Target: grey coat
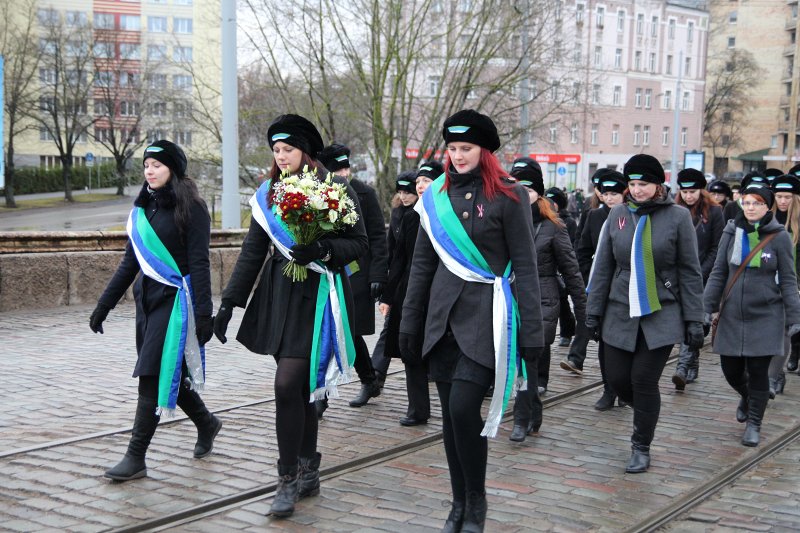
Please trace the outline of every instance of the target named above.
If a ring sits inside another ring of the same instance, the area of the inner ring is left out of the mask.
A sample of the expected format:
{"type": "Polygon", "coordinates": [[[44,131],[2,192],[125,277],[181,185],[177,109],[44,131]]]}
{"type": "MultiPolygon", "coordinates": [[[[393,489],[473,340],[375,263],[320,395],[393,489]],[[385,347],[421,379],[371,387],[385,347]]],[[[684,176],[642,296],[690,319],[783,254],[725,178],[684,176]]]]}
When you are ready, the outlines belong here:
{"type": "Polygon", "coordinates": [[[630,211],[625,203],[611,209],[602,231],[595,257],[593,271],[589,284],[587,315],[602,316],[602,338],[605,343],[626,351],[634,351],[639,327],[643,333],[649,350],[682,342],[684,338],[685,321],[701,322],[703,317],[702,299],[703,283],[698,256],[695,230],[688,210],[674,204],[671,199],[664,199],[664,206],[651,213],[652,243],[658,297],[662,309],[644,317],[630,318],[629,293],[631,248],[635,229],[639,217],[630,211]]]}
{"type": "MultiPolygon", "coordinates": [[[[798,293],[796,277],[793,267],[793,244],[790,236],[779,222],[773,219],[761,228],[760,235],[778,232],[774,239],[761,250],[761,266],[757,268],[745,268],[730,293],[720,317],[712,349],[716,353],[728,356],[753,356],[782,355],[784,351],[784,332],[789,325],[800,324],[800,297],[798,293]]],[[[734,221],[729,221],[724,229],[713,270],[708,280],[704,294],[704,310],[709,314],[718,311],[723,291],[740,265],[730,263],[736,227],[734,221]]]]}

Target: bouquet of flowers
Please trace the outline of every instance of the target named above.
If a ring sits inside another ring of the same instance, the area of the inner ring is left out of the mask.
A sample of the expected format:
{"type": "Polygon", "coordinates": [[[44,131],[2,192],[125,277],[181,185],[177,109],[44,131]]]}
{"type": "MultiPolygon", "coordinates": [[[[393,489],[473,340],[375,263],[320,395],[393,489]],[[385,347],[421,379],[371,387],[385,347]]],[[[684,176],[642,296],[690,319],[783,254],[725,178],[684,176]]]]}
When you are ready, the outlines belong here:
{"type": "MultiPolygon", "coordinates": [[[[291,175],[286,171],[281,175],[281,180],[273,185],[273,198],[277,214],[293,234],[297,244],[310,244],[327,234],[339,231],[345,227],[354,225],[359,219],[353,199],[347,194],[345,185],[334,182],[329,174],[323,181],[318,178],[316,169],[310,171],[306,165],[301,174],[291,175]]],[[[282,272],[294,281],[304,281],[307,277],[307,268],[290,259],[282,272]]]]}

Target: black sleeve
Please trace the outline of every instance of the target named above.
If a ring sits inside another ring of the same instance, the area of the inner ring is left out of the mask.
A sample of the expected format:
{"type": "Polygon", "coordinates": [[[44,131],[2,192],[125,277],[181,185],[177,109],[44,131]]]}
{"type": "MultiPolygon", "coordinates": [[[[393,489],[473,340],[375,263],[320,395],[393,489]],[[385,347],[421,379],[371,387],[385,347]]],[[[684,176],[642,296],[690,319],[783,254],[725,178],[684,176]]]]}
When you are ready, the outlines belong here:
{"type": "Polygon", "coordinates": [[[717,207],[713,207],[709,210],[711,234],[708,251],[701,265],[703,280],[707,280],[713,268],[716,257],[719,244],[724,228],[723,214],[721,208],[717,207]]]}
{"type": "Polygon", "coordinates": [[[211,290],[210,261],[209,257],[210,227],[211,223],[209,214],[204,203],[195,203],[191,210],[191,218],[186,236],[187,256],[197,316],[210,316],[213,311],[213,306],[211,290]]]}
{"type": "Polygon", "coordinates": [[[402,317],[399,332],[415,335],[422,335],[423,331],[431,285],[440,261],[426,232],[418,231],[412,260],[408,287],[403,306],[402,317]]]}
{"type": "Polygon", "coordinates": [[[99,298],[98,303],[103,304],[110,308],[114,308],[134,280],[140,269],[139,264],[132,247],[130,239],[126,246],[124,255],[116,271],[112,277],[103,293],[99,298]]]}
{"type": "Polygon", "coordinates": [[[595,249],[592,242],[591,231],[591,216],[587,216],[586,220],[582,226],[582,230],[578,239],[575,250],[577,259],[581,274],[585,283],[587,284],[595,249]]]}
{"type": "Polygon", "coordinates": [[[369,243],[369,250],[371,257],[368,279],[369,283],[385,283],[387,279],[388,257],[385,229],[385,221],[379,203],[377,195],[372,187],[365,186],[365,196],[361,207],[364,219],[365,228],[369,243]]]}
{"type": "Polygon", "coordinates": [[[420,226],[419,215],[413,211],[408,211],[401,220],[399,231],[399,237],[392,258],[388,273],[388,280],[383,294],[380,301],[389,305],[394,305],[394,300],[399,285],[404,276],[410,268],[418,231],[420,226]]]}
{"type": "Polygon", "coordinates": [[[578,237],[577,232],[577,224],[575,220],[571,216],[564,219],[567,232],[569,239],[570,243],[573,247],[578,237]]]}
{"type": "Polygon", "coordinates": [[[245,307],[253,287],[270,249],[271,240],[268,235],[253,217],[250,223],[249,230],[242,244],[240,253],[229,281],[222,294],[222,299],[232,301],[237,307],[245,307]]]}
{"type": "Polygon", "coordinates": [[[571,298],[573,303],[576,319],[582,323],[585,319],[586,298],[585,285],[582,279],[577,260],[570,240],[566,229],[562,227],[557,227],[554,235],[553,242],[553,248],[558,270],[564,280],[567,291],[571,298]]]}

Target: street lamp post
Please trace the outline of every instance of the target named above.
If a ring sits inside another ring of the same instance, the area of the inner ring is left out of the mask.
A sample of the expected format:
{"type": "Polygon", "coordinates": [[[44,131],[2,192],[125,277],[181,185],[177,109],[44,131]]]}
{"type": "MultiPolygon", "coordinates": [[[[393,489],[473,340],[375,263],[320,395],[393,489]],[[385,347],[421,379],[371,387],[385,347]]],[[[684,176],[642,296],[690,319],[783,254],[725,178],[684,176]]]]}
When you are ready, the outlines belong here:
{"type": "Polygon", "coordinates": [[[223,180],[222,201],[222,229],[240,228],[241,224],[239,191],[238,128],[238,101],[236,39],[237,24],[236,11],[236,0],[222,0],[221,5],[222,25],[221,29],[222,37],[222,161],[223,180]]]}

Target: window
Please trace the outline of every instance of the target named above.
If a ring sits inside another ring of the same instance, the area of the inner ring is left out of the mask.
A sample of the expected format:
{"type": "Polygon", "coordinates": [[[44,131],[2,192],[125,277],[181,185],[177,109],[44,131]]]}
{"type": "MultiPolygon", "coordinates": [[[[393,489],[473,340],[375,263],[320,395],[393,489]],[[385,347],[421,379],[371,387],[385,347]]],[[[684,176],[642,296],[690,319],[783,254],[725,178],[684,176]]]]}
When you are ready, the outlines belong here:
{"type": "Polygon", "coordinates": [[[681,106],[682,110],[687,111],[689,110],[690,98],[690,94],[688,91],[684,91],[686,92],[683,92],[682,102],[681,106]]]}
{"type": "Polygon", "coordinates": [[[650,109],[651,107],[652,93],[652,89],[645,89],[644,106],[645,109],[650,109]]]}
{"type": "Polygon", "coordinates": [[[138,136],[138,132],[135,128],[133,129],[123,128],[119,130],[121,141],[123,138],[125,143],[133,143],[137,142],[138,136]]]}
{"type": "Polygon", "coordinates": [[[120,15],[120,29],[130,31],[141,31],[141,20],[140,16],[136,15],[120,15]]]}
{"type": "Polygon", "coordinates": [[[597,145],[598,143],[598,134],[599,124],[595,123],[592,123],[590,133],[591,145],[597,145]]]}
{"type": "Polygon", "coordinates": [[[181,34],[191,34],[193,31],[193,20],[190,18],[181,18],[175,17],[173,20],[173,32],[181,34]]]}
{"type": "Polygon", "coordinates": [[[582,51],[581,44],[577,42],[573,48],[573,62],[576,64],[580,64],[582,61],[582,51]]]}
{"type": "Polygon", "coordinates": [[[192,110],[192,106],[191,102],[176,102],[173,106],[173,113],[175,118],[186,118],[191,116],[192,110]]]}
{"type": "Polygon", "coordinates": [[[596,25],[598,29],[603,29],[604,25],[604,21],[605,9],[604,7],[598,6],[596,10],[596,25]]]}
{"type": "Polygon", "coordinates": [[[177,90],[190,91],[192,87],[192,77],[189,75],[173,75],[173,88],[177,90]]]}
{"type": "Polygon", "coordinates": [[[94,25],[95,29],[115,29],[115,20],[113,14],[101,13],[94,13],[94,25]]]}
{"type": "Polygon", "coordinates": [[[665,126],[662,129],[662,137],[661,142],[662,140],[662,146],[668,146],[669,142],[669,127],[665,126]]]}
{"type": "Polygon", "coordinates": [[[728,135],[722,135],[721,138],[721,142],[722,146],[729,146],[730,144],[730,136],[728,135]]]}
{"type": "Polygon", "coordinates": [[[151,74],[149,77],[149,89],[163,89],[167,88],[167,76],[164,74],[151,74]]]}
{"type": "Polygon", "coordinates": [[[619,125],[615,124],[612,126],[611,139],[611,144],[617,146],[615,145],[619,145],[619,125]]]}
{"type": "Polygon", "coordinates": [[[44,26],[54,25],[58,23],[59,19],[59,15],[58,11],[52,8],[43,8],[38,10],[37,15],[40,24],[44,26]]]}
{"type": "Polygon", "coordinates": [[[642,64],[641,66],[642,58],[642,53],[641,51],[637,51],[635,52],[634,65],[634,70],[638,71],[641,70],[642,64]]]}
{"type": "Polygon", "coordinates": [[[73,69],[68,69],[65,73],[64,79],[69,86],[74,88],[81,87],[86,87],[88,80],[88,75],[86,71],[73,69]]]}
{"type": "Polygon", "coordinates": [[[51,39],[40,38],[39,47],[41,52],[47,55],[55,55],[57,48],[57,43],[51,39]]]}
{"type": "Polygon", "coordinates": [[[636,31],[637,35],[643,35],[644,33],[644,14],[639,13],[641,14],[637,14],[637,20],[636,31]]]}
{"type": "Polygon", "coordinates": [[[120,72],[119,77],[119,83],[120,87],[138,87],[140,84],[140,73],[132,72],[120,72]]]}
{"type": "Polygon", "coordinates": [[[645,125],[644,127],[643,125],[642,136],[642,144],[645,146],[649,146],[650,142],[650,127],[649,125],[645,125]]]}
{"type": "Polygon", "coordinates": [[[78,11],[67,11],[65,15],[65,21],[67,26],[74,27],[84,27],[88,25],[88,17],[86,12],[78,11]]]}
{"type": "Polygon", "coordinates": [[[95,139],[99,142],[110,142],[113,138],[111,128],[105,128],[95,127],[94,134],[95,139]]]}
{"type": "Polygon", "coordinates": [[[173,50],[173,60],[177,62],[192,62],[193,51],[192,47],[184,47],[176,46],[173,50]]]}
{"type": "Polygon", "coordinates": [[[149,104],[149,113],[151,116],[160,117],[166,116],[167,112],[167,107],[166,102],[154,102],[149,104]]]}
{"type": "Polygon", "coordinates": [[[108,116],[111,114],[112,106],[110,102],[106,100],[99,100],[95,99],[94,104],[94,115],[99,116],[108,116]]]}
{"type": "Polygon", "coordinates": [[[577,81],[575,81],[572,85],[572,91],[573,99],[577,101],[581,100],[580,99],[581,93],[581,83],[577,81]]]}
{"type": "Polygon", "coordinates": [[[67,112],[72,115],[86,115],[88,112],[88,106],[86,100],[82,100],[80,101],[68,102],[66,106],[67,112]]]}
{"type": "Polygon", "coordinates": [[[120,116],[139,116],[139,102],[121,101],[119,105],[119,112],[120,116]]]}
{"type": "Polygon", "coordinates": [[[56,73],[55,69],[41,68],[39,70],[39,79],[42,84],[46,84],[50,85],[55,84],[56,80],[56,73]]]}
{"type": "Polygon", "coordinates": [[[653,16],[651,20],[651,31],[650,36],[655,39],[658,35],[659,19],[657,16],[653,16]]]}
{"type": "Polygon", "coordinates": [[[54,97],[46,96],[41,96],[39,99],[39,110],[47,112],[53,110],[55,106],[55,102],[54,97]]]}
{"type": "Polygon", "coordinates": [[[139,44],[131,43],[122,43],[119,45],[120,49],[120,57],[123,59],[141,59],[141,50],[139,44]]]}
{"type": "Polygon", "coordinates": [[[557,139],[557,128],[555,124],[551,124],[549,128],[550,139],[550,143],[555,143],[557,139]]]}
{"type": "Polygon", "coordinates": [[[559,101],[560,95],[559,97],[560,83],[558,80],[552,82],[551,89],[551,100],[554,101],[559,101]]]}
{"type": "Polygon", "coordinates": [[[666,62],[666,66],[665,70],[667,75],[671,75],[672,73],[672,64],[673,56],[671,55],[667,55],[666,62]]]}
{"type": "Polygon", "coordinates": [[[691,58],[687,57],[686,59],[685,57],[685,61],[684,76],[689,77],[691,73],[691,58]]]}
{"type": "Polygon", "coordinates": [[[729,24],[733,25],[737,24],[738,19],[738,15],[737,11],[731,11],[728,18],[729,24]]]}
{"type": "Polygon", "coordinates": [[[770,147],[773,148],[773,149],[778,147],[778,137],[777,135],[773,135],[772,137],[771,135],[771,142],[770,147]]]}
{"type": "Polygon", "coordinates": [[[556,0],[553,5],[554,9],[555,20],[560,21],[562,20],[562,0],[556,0]]]}
{"type": "Polygon", "coordinates": [[[687,24],[687,42],[693,42],[694,25],[694,21],[689,21],[687,24]]]}
{"type": "Polygon", "coordinates": [[[681,146],[687,146],[688,142],[688,128],[686,127],[682,127],[680,136],[680,140],[681,146]]]}
{"type": "Polygon", "coordinates": [[[668,28],[668,39],[672,40],[675,39],[676,27],[676,20],[674,19],[669,19],[668,28]]]}
{"type": "Polygon", "coordinates": [[[663,97],[663,108],[668,109],[672,108],[671,107],[671,92],[670,90],[666,90],[663,97]]]}
{"type": "Polygon", "coordinates": [[[621,33],[624,32],[625,21],[625,17],[626,13],[624,10],[618,10],[617,15],[617,31],[621,33]]]}
{"type": "Polygon", "coordinates": [[[649,61],[648,68],[649,72],[654,73],[656,68],[656,56],[655,52],[651,52],[649,56],[649,61]]]}
{"type": "Polygon", "coordinates": [[[177,144],[186,146],[190,146],[192,143],[192,135],[190,131],[175,130],[174,135],[174,139],[177,144]]]}
{"type": "Polygon", "coordinates": [[[442,1],[440,0],[434,0],[432,3],[432,12],[435,13],[442,13],[443,11],[442,1]]]}
{"type": "Polygon", "coordinates": [[[165,5],[167,4],[167,0],[148,0],[150,4],[160,4],[165,5]]]}
{"type": "Polygon", "coordinates": [[[85,57],[88,53],[88,43],[81,41],[70,40],[66,43],[65,50],[65,54],[67,57],[71,57],[75,58],[80,57],[85,57]]]}
{"type": "Polygon", "coordinates": [[[55,137],[53,137],[48,129],[44,127],[40,127],[39,129],[40,137],[40,141],[53,141],[55,137]]]}
{"type": "MultiPolygon", "coordinates": [[[[617,68],[621,68],[622,66],[622,49],[618,47],[615,51],[614,67],[617,68]]],[[[639,54],[639,52],[636,53],[639,54]]]]}
{"type": "Polygon", "coordinates": [[[730,49],[735,48],[736,38],[734,37],[728,37],[727,43],[727,47],[730,49]]]}
{"type": "Polygon", "coordinates": [[[434,97],[438,94],[440,85],[441,77],[439,76],[428,76],[428,96],[434,97]]]}
{"type": "Polygon", "coordinates": [[[591,99],[591,103],[594,104],[599,104],[600,102],[600,84],[593,84],[592,88],[591,99]]]}
{"type": "Polygon", "coordinates": [[[464,13],[468,13],[471,11],[472,7],[472,1],[470,0],[459,0],[458,4],[458,8],[459,12],[464,13]]]}
{"type": "Polygon", "coordinates": [[[164,130],[156,129],[151,129],[146,132],[147,141],[150,143],[154,142],[158,140],[166,138],[166,133],[164,130]]]}
{"type": "Polygon", "coordinates": [[[617,106],[621,106],[622,96],[622,87],[618,85],[615,85],[613,89],[613,96],[612,105],[617,106]]]}
{"type": "Polygon", "coordinates": [[[635,91],[634,105],[636,108],[640,108],[642,103],[642,89],[640,88],[636,88],[635,91]]]}
{"type": "Polygon", "coordinates": [[[193,5],[193,0],[175,0],[175,5],[180,5],[189,6],[193,5]]]}
{"type": "Polygon", "coordinates": [[[633,146],[637,146],[640,144],[641,126],[639,125],[635,125],[633,131],[633,146]]]}
{"type": "Polygon", "coordinates": [[[585,9],[585,5],[580,3],[576,4],[576,24],[583,24],[584,18],[585,9]]]}
{"type": "Polygon", "coordinates": [[[148,19],[148,32],[157,33],[163,33],[167,31],[167,17],[149,16],[148,19]]]}
{"type": "Polygon", "coordinates": [[[570,141],[573,145],[578,143],[578,125],[577,123],[573,123],[570,130],[570,141]]]}
{"type": "Polygon", "coordinates": [[[94,43],[93,51],[95,58],[113,58],[115,52],[114,48],[114,44],[109,42],[98,41],[94,43]]]}
{"type": "Polygon", "coordinates": [[[596,46],[594,52],[594,64],[596,68],[601,68],[602,66],[602,47],[600,46],[596,46]]]}
{"type": "Polygon", "coordinates": [[[107,71],[99,71],[95,74],[94,81],[94,85],[97,87],[111,87],[113,80],[113,72],[107,71]]]}
{"type": "Polygon", "coordinates": [[[162,60],[166,58],[167,53],[167,49],[166,45],[148,45],[147,54],[147,60],[162,60]]]}
{"type": "Polygon", "coordinates": [[[77,139],[76,142],[79,143],[87,143],[88,141],[88,135],[86,131],[84,131],[79,134],[77,139]]]}
{"type": "Polygon", "coordinates": [[[730,123],[732,118],[732,116],[731,112],[727,111],[723,113],[722,118],[722,122],[726,124],[730,123]]]}

